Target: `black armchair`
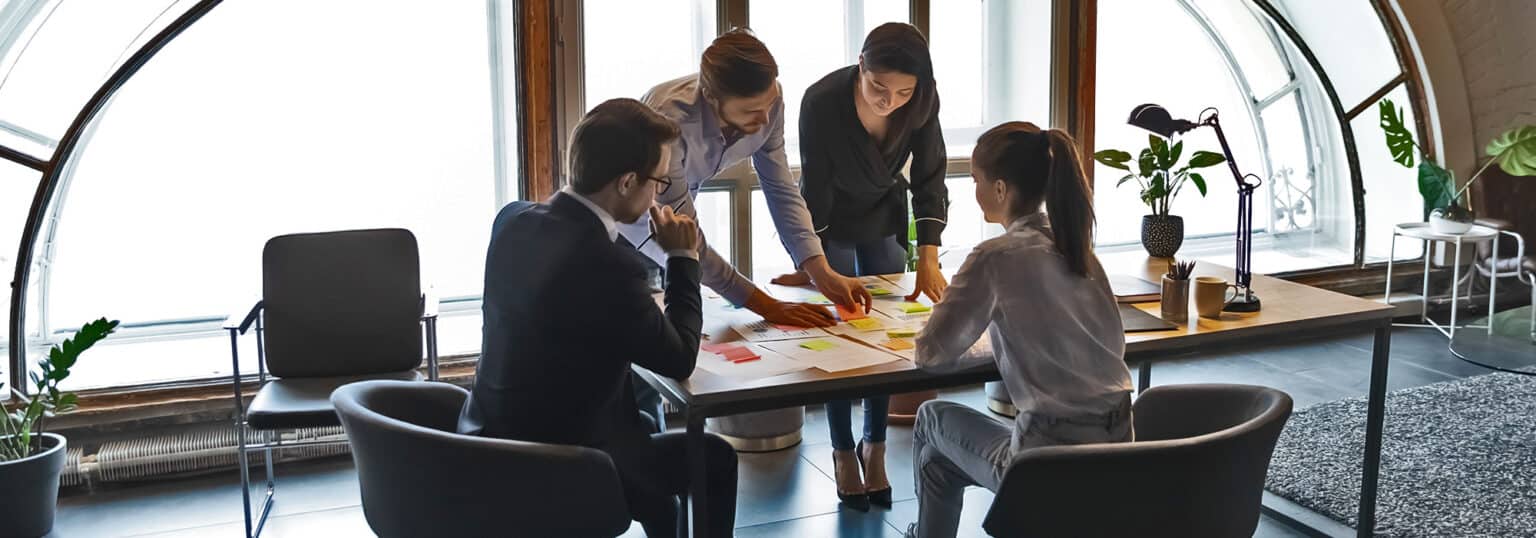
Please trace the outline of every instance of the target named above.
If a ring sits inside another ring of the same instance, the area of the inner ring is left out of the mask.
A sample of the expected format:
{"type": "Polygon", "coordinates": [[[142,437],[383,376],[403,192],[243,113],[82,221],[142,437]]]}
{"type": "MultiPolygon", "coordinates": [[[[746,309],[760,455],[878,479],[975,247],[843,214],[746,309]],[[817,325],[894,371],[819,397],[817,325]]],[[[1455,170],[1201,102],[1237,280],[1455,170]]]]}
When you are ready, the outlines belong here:
{"type": "Polygon", "coordinates": [[[390,381],[368,381],[342,386],[330,398],[352,443],[365,517],[374,533],[384,537],[449,536],[527,536],[612,537],[624,533],[630,525],[626,502],[616,470],[605,453],[590,448],[494,439],[455,433],[458,416],[468,392],[451,384],[390,381]]]}
{"type": "Polygon", "coordinates": [[[1134,403],[1135,442],[1047,447],[1023,451],[1006,472],[983,526],[993,536],[1053,536],[1248,537],[1256,530],[1265,478],[1274,446],[1292,408],[1292,398],[1278,390],[1259,386],[1207,384],[1158,386],[1145,391],[1134,403]]]}
{"type": "Polygon", "coordinates": [[[429,378],[437,379],[436,300],[421,292],[417,243],[411,232],[400,228],[285,235],[269,239],[263,250],[263,298],[251,308],[228,318],[223,328],[230,333],[236,425],[246,536],[258,536],[271,509],[275,490],[273,448],[347,443],[344,437],[284,441],[281,432],[304,428],[337,427],[341,425],[328,397],[334,389],[347,383],[368,379],[420,380],[424,333],[429,378]],[[255,328],[257,352],[257,391],[248,408],[244,403],[238,337],[255,328]],[[258,518],[254,517],[250,496],[249,451],[263,450],[267,488],[258,518]],[[250,443],[247,430],[261,441],[250,443]]]}

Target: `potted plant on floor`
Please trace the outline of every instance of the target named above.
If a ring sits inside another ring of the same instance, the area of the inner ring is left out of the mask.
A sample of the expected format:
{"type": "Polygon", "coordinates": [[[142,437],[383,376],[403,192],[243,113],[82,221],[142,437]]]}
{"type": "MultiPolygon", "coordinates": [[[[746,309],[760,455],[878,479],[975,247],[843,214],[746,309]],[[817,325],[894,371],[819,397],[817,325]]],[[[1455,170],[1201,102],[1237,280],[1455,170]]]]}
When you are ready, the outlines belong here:
{"type": "Polygon", "coordinates": [[[1454,173],[1430,160],[1426,152],[1414,140],[1412,133],[1404,124],[1403,113],[1390,99],[1383,99],[1378,106],[1381,126],[1394,161],[1408,168],[1415,168],[1415,153],[1418,153],[1418,189],[1423,199],[1425,216],[1433,231],[1444,234],[1461,234],[1470,230],[1475,218],[1465,195],[1470,186],[1494,163],[1511,176],[1520,177],[1536,176],[1536,126],[1528,125],[1510,129],[1489,143],[1485,149],[1488,160],[1458,189],[1454,173]]]}
{"type": "Polygon", "coordinates": [[[74,336],[51,348],[47,358],[38,361],[39,371],[31,374],[34,386],[31,394],[12,388],[15,399],[0,406],[0,485],[0,530],[7,536],[37,537],[49,533],[53,526],[61,471],[65,460],[66,442],[65,437],[44,431],[47,419],[75,408],[76,394],[61,391],[58,386],[70,373],[81,353],[114,331],[120,322],[103,318],[84,325],[74,336]]]}
{"type": "Polygon", "coordinates": [[[1183,142],[1179,141],[1170,146],[1167,140],[1156,135],[1149,135],[1148,148],[1141,150],[1135,160],[1136,170],[1130,169],[1131,153],[1109,148],[1094,153],[1094,159],[1103,165],[1127,172],[1116,184],[1117,188],[1134,179],[1140,188],[1140,198],[1152,212],[1142,218],[1142,243],[1149,255],[1156,257],[1172,257],[1181,246],[1184,238],[1183,219],[1179,216],[1170,214],[1171,205],[1186,183],[1193,183],[1203,198],[1207,191],[1204,178],[1194,170],[1225,163],[1225,157],[1217,152],[1195,151],[1187,163],[1181,166],[1179,162],[1183,152],[1183,142]]]}

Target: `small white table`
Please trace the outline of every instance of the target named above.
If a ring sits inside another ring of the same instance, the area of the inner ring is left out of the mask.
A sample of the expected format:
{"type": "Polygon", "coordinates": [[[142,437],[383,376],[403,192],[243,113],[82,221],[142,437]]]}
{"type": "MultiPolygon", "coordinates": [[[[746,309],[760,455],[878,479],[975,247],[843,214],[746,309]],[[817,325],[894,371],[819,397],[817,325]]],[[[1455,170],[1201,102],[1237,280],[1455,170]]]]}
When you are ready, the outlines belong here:
{"type": "MultiPolygon", "coordinates": [[[[1476,224],[1468,232],[1461,234],[1445,234],[1434,232],[1426,222],[1397,224],[1394,229],[1387,269],[1384,301],[1390,302],[1393,268],[1395,261],[1395,247],[1399,236],[1421,240],[1424,245],[1424,271],[1421,298],[1421,324],[1395,324],[1401,326],[1435,328],[1448,338],[1454,338],[1457,329],[1463,327],[1457,325],[1457,303],[1461,298],[1459,293],[1461,278],[1463,246],[1492,242],[1490,265],[1497,267],[1499,230],[1476,224]],[[1454,245],[1453,270],[1451,297],[1451,312],[1449,324],[1443,326],[1428,316],[1428,303],[1431,251],[1430,246],[1434,241],[1454,245]]],[[[1490,317],[1494,311],[1497,281],[1491,278],[1488,310],[1490,317]]],[[[1493,328],[1491,324],[1480,326],[1467,325],[1463,328],[1485,328],[1491,335],[1493,328]]],[[[1471,293],[1469,280],[1469,302],[1471,293]]]]}

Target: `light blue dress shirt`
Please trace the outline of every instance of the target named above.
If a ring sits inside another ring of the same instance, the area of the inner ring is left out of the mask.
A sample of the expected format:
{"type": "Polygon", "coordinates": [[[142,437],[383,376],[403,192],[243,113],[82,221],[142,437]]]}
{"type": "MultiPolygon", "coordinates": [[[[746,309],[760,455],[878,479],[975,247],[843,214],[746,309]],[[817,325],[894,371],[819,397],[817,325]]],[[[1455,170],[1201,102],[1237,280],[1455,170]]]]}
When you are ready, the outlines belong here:
{"type": "MultiPolygon", "coordinates": [[[[813,229],[811,217],[786,158],[784,147],[784,103],[781,95],[773,104],[768,124],[756,133],[743,135],[729,142],[725,139],[713,108],[700,93],[696,75],[689,75],[654,86],[641,100],[680,125],[681,137],[671,145],[671,158],[666,176],[673,184],[657,197],[657,203],[674,207],[681,213],[697,216],[694,200],[704,183],[737,163],[750,157],[780,238],[798,268],[809,258],[823,255],[821,244],[813,229]]],[[[708,244],[701,254],[701,282],[736,305],[744,304],[756,287],[708,244]]],[[[647,216],[632,224],[619,224],[620,233],[633,244],[642,244],[650,233],[647,216]]],[[[643,254],[664,266],[667,254],[651,240],[640,248],[643,254]]]]}

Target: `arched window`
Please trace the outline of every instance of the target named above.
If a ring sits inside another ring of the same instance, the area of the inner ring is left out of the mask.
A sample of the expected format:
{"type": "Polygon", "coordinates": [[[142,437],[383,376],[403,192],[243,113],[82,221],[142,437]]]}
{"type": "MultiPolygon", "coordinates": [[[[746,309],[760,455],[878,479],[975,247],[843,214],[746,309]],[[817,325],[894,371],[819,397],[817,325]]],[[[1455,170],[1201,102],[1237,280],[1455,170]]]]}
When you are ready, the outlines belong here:
{"type": "MultiPolygon", "coordinates": [[[[1134,154],[1147,145],[1147,133],[1125,123],[1130,109],[1142,103],[1160,103],[1176,116],[1193,119],[1207,107],[1217,108],[1241,171],[1264,180],[1254,199],[1254,271],[1276,273],[1355,264],[1357,206],[1336,114],[1320,80],[1291,40],[1279,30],[1257,4],[1227,0],[1100,1],[1098,16],[1098,52],[1095,139],[1098,148],[1122,148],[1134,154]]],[[[1388,36],[1371,2],[1330,2],[1325,10],[1311,2],[1283,2],[1276,6],[1318,56],[1347,111],[1375,99],[1377,90],[1399,79],[1402,72],[1388,36]]],[[[1419,220],[1415,174],[1394,164],[1387,154],[1373,110],[1350,120],[1364,177],[1367,261],[1383,260],[1387,254],[1381,246],[1394,223],[1419,220]]],[[[1232,235],[1237,228],[1235,181],[1224,167],[1204,172],[1210,193],[1203,198],[1189,188],[1173,203],[1172,212],[1185,218],[1187,240],[1181,256],[1233,264],[1232,235]]],[[[1116,244],[1135,252],[1141,215],[1146,213],[1130,184],[1117,189],[1113,184],[1122,174],[1101,165],[1096,169],[1100,249],[1113,251],[1116,244]]],[[[1221,151],[1212,131],[1200,128],[1183,136],[1186,157],[1193,150],[1221,151]]],[[[1418,256],[1417,252],[1399,252],[1399,256],[1418,256]]],[[[1404,94],[1396,102],[1410,103],[1404,94]]]]}
{"type": "MultiPolygon", "coordinates": [[[[440,343],[443,354],[479,352],[478,300],[483,282],[484,254],[494,213],[519,192],[510,165],[516,130],[493,123],[494,109],[511,97],[493,95],[493,78],[511,66],[493,66],[496,30],[486,3],[450,2],[425,10],[405,1],[225,2],[185,31],[131,78],[93,123],[62,174],[37,246],[29,324],[34,352],[100,315],[123,320],[124,330],[92,354],[90,367],[78,369],[71,382],[76,389],[227,376],[229,351],[217,328],[223,317],[260,297],[261,247],[270,237],[288,233],[383,227],[407,227],[418,237],[424,282],[444,301],[440,343]]],[[[21,52],[10,82],[0,88],[0,117],[12,87],[37,49],[21,52]]],[[[106,14],[82,13],[90,22],[69,33],[105,26],[120,29],[106,14]]],[[[64,31],[54,27],[68,2],[38,34],[64,31]]],[[[20,228],[6,206],[7,234],[20,228]]],[[[62,132],[38,117],[41,133],[62,132]]],[[[78,110],[84,97],[67,102],[78,110]]]]}

